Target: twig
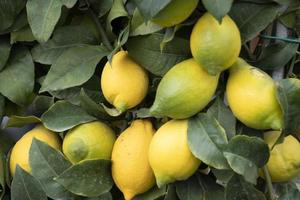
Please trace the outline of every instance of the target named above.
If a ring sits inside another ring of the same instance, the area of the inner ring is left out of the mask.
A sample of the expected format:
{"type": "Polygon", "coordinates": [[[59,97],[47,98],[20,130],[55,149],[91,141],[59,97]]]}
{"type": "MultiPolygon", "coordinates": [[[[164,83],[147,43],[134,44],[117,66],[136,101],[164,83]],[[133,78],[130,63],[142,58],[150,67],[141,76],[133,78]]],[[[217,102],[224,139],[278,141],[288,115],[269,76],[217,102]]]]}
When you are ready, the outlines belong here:
{"type": "Polygon", "coordinates": [[[275,195],[273,189],[273,187],[270,175],[266,166],[266,165],[262,168],[263,170],[264,176],[267,183],[269,198],[271,200],[276,200],[275,195]]]}

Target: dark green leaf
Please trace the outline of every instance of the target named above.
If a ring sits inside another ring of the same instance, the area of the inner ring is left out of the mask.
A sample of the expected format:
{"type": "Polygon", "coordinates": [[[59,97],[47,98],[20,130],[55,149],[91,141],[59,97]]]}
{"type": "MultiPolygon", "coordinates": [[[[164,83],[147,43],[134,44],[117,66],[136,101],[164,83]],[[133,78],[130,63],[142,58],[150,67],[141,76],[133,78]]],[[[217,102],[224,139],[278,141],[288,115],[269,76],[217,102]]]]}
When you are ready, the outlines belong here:
{"type": "Polygon", "coordinates": [[[229,167],[227,162],[223,154],[223,151],[226,147],[227,143],[227,139],[225,131],[214,117],[204,113],[201,113],[194,117],[189,119],[188,124],[188,143],[191,150],[194,155],[206,164],[218,169],[228,169],[229,167]]]}
{"type": "Polygon", "coordinates": [[[172,1],[170,0],[135,0],[134,1],[138,8],[145,20],[146,21],[150,20],[151,19],[156,15],[172,1]]]}
{"type": "Polygon", "coordinates": [[[31,28],[33,34],[38,41],[42,43],[47,41],[50,37],[60,17],[61,13],[61,9],[62,5],[65,5],[70,8],[71,7],[75,4],[77,0],[50,0],[46,1],[34,0],[28,0],[26,6],[28,18],[28,21],[31,28]]]}
{"type": "Polygon", "coordinates": [[[57,199],[68,199],[73,200],[74,196],[70,193],[61,185],[54,180],[55,176],[56,177],[71,166],[71,163],[67,160],[65,158],[63,154],[55,149],[54,149],[45,143],[38,140],[34,138],[31,145],[29,153],[29,161],[32,175],[39,180],[42,186],[46,193],[50,198],[57,199]]]}
{"type": "Polygon", "coordinates": [[[205,8],[221,23],[222,19],[229,11],[232,5],[233,1],[234,0],[202,0],[203,3],[205,8]]]}
{"type": "Polygon", "coordinates": [[[169,184],[167,188],[167,192],[165,196],[164,200],[177,200],[179,199],[177,195],[176,190],[175,184],[169,184]]]}
{"type": "MultiPolygon", "coordinates": [[[[210,176],[197,174],[198,175],[197,177],[202,189],[203,193],[203,200],[224,200],[224,188],[217,184],[215,180],[212,178],[210,176]]],[[[240,200],[239,198],[238,200],[240,200]]]]}
{"type": "Polygon", "coordinates": [[[5,193],[6,189],[5,190],[6,186],[5,178],[6,176],[5,172],[6,162],[6,157],[1,147],[0,150],[0,199],[2,199],[2,198],[5,193]]]}
{"type": "Polygon", "coordinates": [[[176,191],[178,196],[180,200],[198,200],[203,198],[202,195],[203,192],[201,187],[196,176],[192,176],[192,177],[185,181],[176,182],[176,191]]]}
{"type": "Polygon", "coordinates": [[[278,13],[280,8],[281,7],[276,4],[256,4],[252,3],[238,2],[239,3],[234,3],[231,10],[229,14],[236,23],[241,33],[242,41],[244,43],[252,39],[259,34],[259,32],[266,28],[270,23],[274,20],[278,13]]]}
{"type": "Polygon", "coordinates": [[[278,200],[293,200],[300,199],[300,192],[296,185],[294,183],[290,182],[288,183],[284,183],[276,185],[277,186],[276,189],[278,196],[278,200]]]}
{"type": "Polygon", "coordinates": [[[263,193],[258,190],[251,184],[245,181],[242,177],[238,175],[234,175],[229,181],[225,190],[225,196],[226,200],[231,200],[236,199],[240,200],[245,199],[262,200],[266,200],[266,199],[263,193]]]}
{"type": "Polygon", "coordinates": [[[35,123],[39,123],[40,121],[40,119],[38,117],[34,116],[20,116],[12,115],[14,116],[10,116],[8,121],[6,125],[6,128],[11,127],[22,127],[29,124],[35,123]]]}
{"type": "Polygon", "coordinates": [[[190,48],[189,41],[182,38],[176,37],[165,45],[163,52],[161,52],[160,48],[160,44],[163,39],[164,35],[156,33],[150,35],[133,37],[129,39],[125,46],[126,46],[129,52],[129,55],[133,57],[136,61],[149,71],[154,74],[159,76],[163,76],[168,70],[176,64],[190,57],[190,48]]]}
{"type": "Polygon", "coordinates": [[[68,25],[70,26],[65,26],[57,28],[53,33],[53,37],[45,43],[36,45],[32,50],[33,59],[37,62],[44,64],[53,64],[62,53],[69,48],[76,46],[80,44],[97,44],[97,39],[91,30],[85,26],[73,25],[68,25]]]}
{"type": "Polygon", "coordinates": [[[58,101],[52,106],[42,115],[41,119],[44,125],[49,129],[57,132],[61,132],[69,129],[79,124],[88,122],[96,120],[97,119],[92,116],[91,116],[84,111],[81,107],[74,105],[66,101],[58,101]]]}
{"type": "Polygon", "coordinates": [[[39,114],[43,113],[47,110],[50,109],[48,108],[54,104],[54,97],[45,96],[41,95],[39,95],[34,98],[36,99],[34,99],[32,104],[32,108],[35,113],[39,113],[39,114]]]}
{"type": "Polygon", "coordinates": [[[23,41],[28,42],[34,41],[35,39],[29,26],[27,26],[17,31],[11,32],[11,38],[10,43],[13,44],[19,41],[23,41]]]}
{"type": "Polygon", "coordinates": [[[2,121],[2,117],[4,116],[5,112],[5,100],[4,96],[0,94],[0,121],[2,121]]]}
{"type": "Polygon", "coordinates": [[[41,185],[38,180],[37,180],[28,173],[22,169],[18,164],[16,170],[12,183],[11,188],[11,199],[14,200],[47,200],[47,197],[41,186],[41,185]]]}
{"type": "Polygon", "coordinates": [[[11,148],[14,144],[14,142],[12,138],[10,137],[8,137],[7,133],[3,132],[0,129],[0,151],[3,151],[1,152],[5,154],[3,155],[7,155],[9,152],[11,148]]]}
{"type": "Polygon", "coordinates": [[[60,90],[80,85],[90,79],[94,73],[96,66],[101,59],[108,54],[107,50],[102,46],[93,46],[85,45],[71,48],[64,52],[58,59],[51,67],[41,87],[40,92],[49,91],[53,91],[60,90]]]}
{"type": "Polygon", "coordinates": [[[148,191],[142,194],[138,195],[133,198],[133,200],[155,200],[159,198],[159,197],[163,197],[166,193],[167,191],[166,186],[164,186],[160,188],[156,187],[154,187],[148,191]]]}
{"type": "Polygon", "coordinates": [[[111,189],[113,185],[113,181],[111,175],[110,169],[111,165],[111,162],[107,160],[87,160],[72,166],[57,177],[55,180],[62,185],[67,189],[73,193],[78,195],[90,197],[94,197],[98,196],[107,192],[111,189]]]}
{"type": "Polygon", "coordinates": [[[299,44],[291,43],[277,42],[279,43],[271,44],[265,48],[264,48],[259,60],[255,63],[255,66],[257,66],[265,70],[273,70],[277,68],[284,67],[293,56],[295,55],[298,48],[299,44]]]}
{"type": "Polygon", "coordinates": [[[106,19],[106,27],[107,31],[109,34],[113,34],[113,30],[112,23],[115,19],[122,17],[127,17],[128,15],[128,14],[125,8],[123,0],[114,0],[110,11],[106,19]]]}
{"type": "Polygon", "coordinates": [[[235,135],[236,131],[236,119],[233,114],[232,112],[224,103],[220,98],[217,98],[213,105],[208,109],[207,113],[215,118],[225,130],[227,135],[229,139],[233,137],[235,135]]]}
{"type": "Polygon", "coordinates": [[[0,92],[2,94],[13,102],[21,106],[29,103],[30,97],[32,93],[34,84],[34,64],[31,57],[30,52],[26,48],[20,47],[15,49],[12,52],[10,57],[4,70],[0,74],[0,92]]]}
{"type": "Polygon", "coordinates": [[[19,14],[24,7],[26,2],[25,0],[19,0],[9,1],[1,0],[0,3],[0,14],[1,12],[0,19],[0,31],[2,31],[10,27],[13,23],[18,14],[19,14]]]}
{"type": "Polygon", "coordinates": [[[0,38],[0,56],[1,54],[0,61],[0,72],[3,69],[9,57],[10,52],[11,48],[11,44],[10,46],[9,41],[7,38],[0,38]]]}
{"type": "Polygon", "coordinates": [[[283,132],[288,134],[295,133],[295,132],[299,126],[300,122],[300,80],[295,78],[290,78],[288,79],[284,79],[279,81],[278,84],[278,88],[277,97],[279,101],[281,107],[283,111],[284,117],[284,127],[283,132]]]}
{"type": "Polygon", "coordinates": [[[217,179],[217,183],[221,184],[222,185],[226,185],[231,178],[234,174],[235,173],[231,170],[224,170],[212,169],[212,172],[217,179]]]}
{"type": "Polygon", "coordinates": [[[225,156],[231,168],[237,173],[244,176],[245,180],[251,183],[256,184],[256,180],[258,176],[258,170],[266,164],[268,160],[270,155],[269,153],[269,149],[266,143],[261,139],[257,137],[251,137],[244,135],[237,135],[230,140],[228,144],[227,148],[224,152],[224,156],[225,156]]]}
{"type": "Polygon", "coordinates": [[[96,0],[89,0],[89,4],[90,3],[93,10],[95,10],[98,16],[98,17],[102,17],[104,15],[111,9],[113,2],[113,0],[100,0],[102,1],[96,0]]]}

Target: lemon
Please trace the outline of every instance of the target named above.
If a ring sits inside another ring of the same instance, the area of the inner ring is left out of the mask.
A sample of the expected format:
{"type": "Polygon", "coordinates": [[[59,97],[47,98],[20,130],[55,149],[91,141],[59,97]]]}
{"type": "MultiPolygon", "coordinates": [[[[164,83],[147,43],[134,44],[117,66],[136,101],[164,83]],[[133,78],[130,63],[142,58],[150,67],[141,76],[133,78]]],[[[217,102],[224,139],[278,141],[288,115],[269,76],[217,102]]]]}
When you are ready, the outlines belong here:
{"type": "Polygon", "coordinates": [[[273,149],[271,149],[277,140],[280,135],[280,131],[269,131],[264,134],[264,139],[268,145],[271,150],[270,155],[269,162],[268,160],[267,166],[269,173],[273,182],[283,182],[288,181],[296,177],[300,174],[300,154],[297,152],[300,152],[300,146],[299,142],[296,138],[291,135],[285,136],[283,143],[276,144],[273,149]]]}
{"type": "Polygon", "coordinates": [[[42,125],[37,125],[37,126],[23,135],[17,142],[12,149],[10,159],[10,171],[12,175],[14,175],[17,164],[23,169],[28,172],[30,172],[31,171],[29,163],[29,152],[32,142],[33,138],[35,138],[41,141],[46,143],[52,147],[58,150],[61,150],[61,141],[59,136],[55,133],[47,129],[42,125]]]}
{"type": "Polygon", "coordinates": [[[119,189],[122,191],[126,200],[131,200],[135,195],[140,194],[145,192],[155,185],[155,178],[152,170],[149,164],[148,157],[148,151],[151,140],[155,131],[152,126],[151,122],[147,120],[136,120],[131,123],[131,126],[122,132],[118,138],[114,146],[112,154],[112,174],[114,181],[119,189]]]}
{"type": "Polygon", "coordinates": [[[187,120],[171,120],[163,125],[158,129],[151,142],[149,150],[149,161],[152,168],[154,172],[156,178],[156,182],[159,187],[177,180],[184,180],[190,177],[196,171],[200,164],[200,160],[193,156],[189,148],[187,136],[188,122],[187,120]]]}
{"type": "Polygon", "coordinates": [[[156,15],[153,17],[152,21],[157,24],[164,27],[170,27],[178,24],[182,22],[188,18],[190,16],[197,6],[198,2],[198,0],[184,0],[186,1],[180,0],[173,0],[156,15]]]}
{"type": "Polygon", "coordinates": [[[83,160],[92,159],[103,159],[110,160],[113,146],[116,137],[112,129],[104,123],[99,121],[92,122],[86,123],[77,126],[68,131],[63,141],[63,152],[68,159],[73,163],[79,162],[83,160]]]}
{"type": "Polygon", "coordinates": [[[235,116],[242,122],[246,125],[252,128],[257,129],[271,129],[278,130],[283,127],[283,116],[282,111],[276,97],[276,86],[274,80],[267,74],[259,69],[249,65],[243,59],[239,59],[231,68],[229,77],[226,88],[227,97],[229,105],[235,116]]]}
{"type": "Polygon", "coordinates": [[[241,39],[239,30],[235,23],[229,16],[225,16],[222,20],[221,24],[210,14],[207,12],[198,20],[193,29],[190,38],[190,45],[192,54],[196,61],[204,67],[210,74],[215,75],[228,68],[236,61],[240,52],[241,46],[241,39]]]}
{"type": "Polygon", "coordinates": [[[148,76],[145,70],[133,60],[129,56],[126,51],[120,51],[114,55],[112,61],[112,66],[108,61],[103,70],[101,77],[101,86],[103,94],[107,101],[115,106],[119,111],[123,112],[138,105],[144,98],[146,96],[148,88],[148,76]]]}
{"type": "Polygon", "coordinates": [[[179,63],[169,70],[162,79],[158,86],[156,96],[153,104],[150,109],[150,113],[155,116],[167,116],[176,119],[180,119],[187,118],[195,114],[204,108],[208,104],[215,92],[218,82],[219,75],[213,76],[209,74],[193,59],[189,59],[179,63]]]}

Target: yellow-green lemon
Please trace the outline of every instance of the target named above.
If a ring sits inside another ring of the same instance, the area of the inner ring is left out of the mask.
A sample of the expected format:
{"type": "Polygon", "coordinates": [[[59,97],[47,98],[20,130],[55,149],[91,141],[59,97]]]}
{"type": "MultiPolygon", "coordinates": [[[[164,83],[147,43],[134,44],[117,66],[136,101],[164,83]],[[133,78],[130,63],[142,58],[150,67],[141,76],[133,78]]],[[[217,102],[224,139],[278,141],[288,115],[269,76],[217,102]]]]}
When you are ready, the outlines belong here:
{"type": "Polygon", "coordinates": [[[59,136],[55,133],[47,129],[42,125],[37,125],[37,126],[23,135],[17,142],[14,146],[11,152],[10,161],[10,171],[12,175],[14,175],[17,164],[23,169],[28,172],[30,172],[31,171],[29,163],[29,152],[32,142],[33,138],[35,138],[41,141],[46,143],[52,147],[58,150],[61,150],[61,141],[59,136]]]}
{"type": "Polygon", "coordinates": [[[196,61],[200,64],[211,74],[215,75],[228,68],[236,61],[240,52],[241,46],[241,39],[239,30],[235,23],[229,16],[225,16],[222,20],[221,24],[210,14],[207,12],[200,18],[193,28],[192,33],[190,39],[190,45],[192,54],[196,61]]]}
{"type": "Polygon", "coordinates": [[[182,119],[187,118],[195,114],[204,108],[208,104],[215,92],[218,82],[219,75],[213,76],[209,74],[193,59],[189,59],[179,63],[169,70],[164,76],[158,86],[156,96],[153,104],[150,109],[150,113],[155,116],[167,116],[176,119],[182,119]]]}
{"type": "Polygon", "coordinates": [[[160,127],[155,134],[151,142],[149,150],[149,161],[152,168],[154,172],[156,178],[156,182],[159,187],[177,180],[184,180],[190,177],[196,171],[200,164],[200,160],[195,157],[189,149],[187,136],[188,122],[187,120],[171,120],[160,127]]]}
{"type": "Polygon", "coordinates": [[[273,182],[283,182],[288,181],[296,177],[300,174],[300,143],[296,138],[291,135],[285,137],[283,142],[275,145],[273,149],[271,149],[277,140],[280,135],[280,131],[269,131],[264,134],[264,139],[268,145],[270,149],[270,157],[267,166],[270,175],[273,182]]]}
{"type": "Polygon", "coordinates": [[[186,1],[180,0],[172,0],[169,4],[158,13],[152,20],[155,23],[164,27],[170,27],[178,24],[182,22],[188,18],[192,13],[197,6],[198,2],[198,0],[184,0],[186,1]]]}
{"type": "Polygon", "coordinates": [[[155,178],[152,170],[149,164],[148,158],[148,154],[149,146],[155,131],[152,126],[151,122],[147,120],[136,120],[131,123],[130,127],[123,131],[117,139],[113,149],[112,156],[112,174],[114,181],[117,186],[123,193],[126,200],[130,200],[137,195],[145,192],[155,185],[155,178]]]}
{"type": "Polygon", "coordinates": [[[138,105],[144,98],[146,96],[148,88],[148,76],[145,70],[130,57],[126,51],[120,51],[113,56],[111,65],[107,62],[102,72],[101,79],[101,85],[102,91],[107,101],[115,106],[119,111],[123,112],[138,105]]]}
{"type": "Polygon", "coordinates": [[[111,156],[112,149],[116,138],[115,134],[111,128],[104,123],[99,121],[92,122],[86,123],[77,126],[68,131],[63,141],[63,152],[68,159],[73,163],[79,162],[83,160],[94,159],[103,159],[110,160],[111,156]]]}
{"type": "Polygon", "coordinates": [[[255,67],[251,66],[243,60],[239,58],[235,64],[231,68],[229,77],[226,88],[227,97],[229,105],[235,116],[242,122],[246,125],[252,128],[257,129],[271,129],[278,130],[283,127],[283,116],[281,108],[277,100],[276,95],[276,86],[274,80],[267,74],[261,70],[255,67]]]}

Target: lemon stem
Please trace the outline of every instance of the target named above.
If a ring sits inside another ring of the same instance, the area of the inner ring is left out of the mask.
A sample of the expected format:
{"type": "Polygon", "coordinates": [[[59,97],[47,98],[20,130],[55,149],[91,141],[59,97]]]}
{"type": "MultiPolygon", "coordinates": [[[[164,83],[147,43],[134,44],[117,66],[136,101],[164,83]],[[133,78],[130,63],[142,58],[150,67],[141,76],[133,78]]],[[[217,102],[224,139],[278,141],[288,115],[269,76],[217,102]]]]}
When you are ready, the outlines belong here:
{"type": "Polygon", "coordinates": [[[267,183],[269,198],[270,200],[274,200],[276,199],[275,196],[273,189],[273,187],[270,175],[266,165],[263,167],[263,171],[265,179],[267,183]]]}
{"type": "Polygon", "coordinates": [[[103,27],[99,21],[98,17],[95,14],[91,9],[89,9],[89,13],[91,16],[97,27],[101,37],[101,39],[103,43],[108,49],[108,50],[112,51],[113,49],[113,47],[110,42],[105,32],[103,27]]]}

